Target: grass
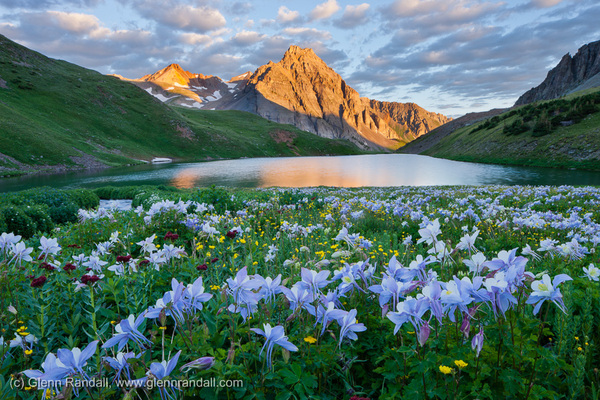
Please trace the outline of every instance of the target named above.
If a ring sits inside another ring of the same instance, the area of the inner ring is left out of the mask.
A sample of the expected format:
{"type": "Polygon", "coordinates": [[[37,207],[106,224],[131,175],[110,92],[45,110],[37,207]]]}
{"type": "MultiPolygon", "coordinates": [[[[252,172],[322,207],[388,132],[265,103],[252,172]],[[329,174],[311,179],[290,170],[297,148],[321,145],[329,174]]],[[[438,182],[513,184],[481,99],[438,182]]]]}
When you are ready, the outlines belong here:
{"type": "Polygon", "coordinates": [[[600,170],[600,112],[598,104],[591,106],[590,111],[576,118],[573,125],[563,127],[559,123],[561,119],[570,120],[574,117],[573,107],[579,107],[590,98],[598,98],[600,89],[596,88],[572,94],[561,99],[536,103],[511,110],[500,115],[457,130],[443,139],[423,154],[454,160],[515,165],[600,170]],[[521,129],[510,129],[513,127],[521,127],[521,129]]]}
{"type": "Polygon", "coordinates": [[[53,60],[10,41],[0,35],[0,75],[9,89],[0,88],[0,153],[6,157],[0,157],[0,165],[6,171],[40,170],[53,165],[69,167],[99,163],[111,166],[132,164],[158,157],[168,157],[177,160],[195,161],[210,158],[343,154],[356,154],[360,152],[351,143],[320,138],[286,125],[272,123],[250,114],[238,112],[213,113],[169,107],[134,85],[63,61],[53,60]],[[294,138],[290,145],[277,143],[272,136],[273,131],[288,131],[294,138]]]}

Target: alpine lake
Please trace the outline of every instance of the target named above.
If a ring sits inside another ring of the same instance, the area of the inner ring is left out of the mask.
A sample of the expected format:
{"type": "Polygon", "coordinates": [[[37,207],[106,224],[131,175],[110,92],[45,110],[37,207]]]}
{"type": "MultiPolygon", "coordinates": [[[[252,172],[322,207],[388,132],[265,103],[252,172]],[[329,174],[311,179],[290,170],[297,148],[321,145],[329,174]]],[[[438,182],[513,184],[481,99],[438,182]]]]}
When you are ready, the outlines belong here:
{"type": "Polygon", "coordinates": [[[351,187],[370,186],[379,187],[402,186],[479,185],[600,185],[600,172],[530,167],[507,166],[454,161],[418,155],[400,154],[379,154],[373,155],[315,157],[267,158],[239,159],[186,163],[153,164],[88,171],[0,179],[0,192],[23,190],[43,186],[68,189],[73,188],[92,188],[105,186],[152,185],[166,185],[181,188],[206,187],[211,185],[231,187],[256,188],[271,187],[307,187],[320,186],[351,187]]]}

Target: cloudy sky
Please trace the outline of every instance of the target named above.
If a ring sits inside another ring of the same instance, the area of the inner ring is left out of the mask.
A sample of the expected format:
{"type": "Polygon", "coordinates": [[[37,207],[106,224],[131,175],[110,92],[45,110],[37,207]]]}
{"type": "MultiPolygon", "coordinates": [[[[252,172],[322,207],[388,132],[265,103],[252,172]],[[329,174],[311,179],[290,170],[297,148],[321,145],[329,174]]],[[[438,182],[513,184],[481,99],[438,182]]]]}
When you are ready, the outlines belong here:
{"type": "Polygon", "coordinates": [[[130,78],[137,78],[176,62],[191,72],[216,75],[226,80],[272,60],[278,62],[289,45],[309,46],[363,96],[387,101],[414,102],[429,110],[457,117],[465,113],[512,105],[519,95],[544,79],[548,70],[566,53],[574,54],[583,44],[600,39],[600,3],[596,0],[363,0],[302,0],[0,0],[0,34],[54,58],[63,59],[105,73],[115,73],[130,78]]]}

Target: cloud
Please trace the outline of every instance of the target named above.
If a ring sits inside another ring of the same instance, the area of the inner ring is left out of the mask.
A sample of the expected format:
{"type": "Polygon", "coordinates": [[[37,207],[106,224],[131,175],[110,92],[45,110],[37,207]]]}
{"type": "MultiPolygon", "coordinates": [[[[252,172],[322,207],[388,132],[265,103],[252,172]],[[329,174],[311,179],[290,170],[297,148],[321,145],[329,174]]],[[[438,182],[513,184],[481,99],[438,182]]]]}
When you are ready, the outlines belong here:
{"type": "Polygon", "coordinates": [[[330,17],[334,14],[341,9],[336,0],[327,0],[327,1],[318,5],[311,11],[309,15],[311,20],[326,19],[330,17]]]}
{"type": "Polygon", "coordinates": [[[243,31],[238,33],[231,39],[234,45],[242,47],[252,45],[261,41],[266,35],[253,31],[243,31]]]}
{"type": "Polygon", "coordinates": [[[381,9],[381,16],[386,22],[386,30],[399,29],[406,32],[411,32],[414,37],[418,36],[427,41],[428,37],[446,33],[450,33],[462,27],[471,26],[482,23],[486,19],[492,19],[497,12],[506,8],[506,4],[502,2],[487,2],[483,3],[470,0],[397,0],[389,6],[381,9]]]}
{"type": "Polygon", "coordinates": [[[226,20],[219,10],[208,6],[202,6],[196,7],[189,5],[179,3],[173,0],[168,1],[152,0],[134,0],[132,4],[137,11],[144,17],[173,28],[203,33],[226,26],[226,20]]]}
{"type": "Polygon", "coordinates": [[[299,36],[307,39],[311,39],[330,40],[332,37],[329,32],[325,31],[318,30],[314,28],[298,27],[294,27],[292,28],[287,28],[282,31],[285,34],[292,36],[299,36]]]}
{"type": "Polygon", "coordinates": [[[300,18],[300,13],[297,11],[293,11],[286,7],[285,6],[281,6],[278,11],[277,17],[277,21],[282,24],[291,23],[299,20],[300,18]]]}
{"type": "Polygon", "coordinates": [[[448,31],[424,23],[421,30],[416,27],[427,16],[436,20],[438,11],[430,11],[432,2],[397,2],[393,5],[403,4],[405,8],[396,11],[408,16],[396,21],[398,28],[390,40],[365,58],[361,68],[352,74],[348,82],[356,88],[371,95],[385,96],[387,100],[397,101],[399,89],[411,91],[415,94],[434,91],[447,100],[438,100],[439,104],[450,104],[453,99],[464,100],[463,104],[497,104],[511,105],[519,95],[531,87],[540,84],[550,68],[554,66],[564,54],[590,41],[598,40],[600,29],[597,22],[600,17],[600,6],[595,5],[568,9],[569,13],[558,10],[539,16],[535,22],[528,21],[519,25],[501,23],[508,10],[496,2],[494,9],[496,13],[482,13],[480,5],[474,8],[463,1],[453,1],[464,5],[454,15],[450,14],[448,24],[456,24],[456,28],[448,31]],[[420,10],[432,14],[414,14],[414,6],[420,10]],[[463,22],[472,19],[472,24],[463,22]]]}
{"type": "Polygon", "coordinates": [[[38,10],[56,6],[63,6],[92,7],[104,3],[104,0],[0,0],[0,6],[7,8],[24,8],[22,9],[30,8],[38,10]]]}
{"type": "Polygon", "coordinates": [[[254,6],[251,2],[245,2],[237,1],[227,7],[227,12],[231,13],[231,14],[243,16],[243,15],[247,15],[253,11],[255,7],[254,6]]]}
{"type": "Polygon", "coordinates": [[[213,40],[211,36],[205,34],[189,33],[184,33],[180,35],[180,37],[182,42],[186,44],[193,45],[209,45],[213,40]]]}
{"type": "Polygon", "coordinates": [[[100,22],[96,16],[78,13],[71,13],[56,11],[48,11],[46,15],[57,24],[60,28],[73,33],[82,34],[100,29],[100,22]]]}
{"type": "Polygon", "coordinates": [[[370,6],[367,2],[356,6],[348,5],[346,6],[342,17],[334,22],[334,25],[339,28],[346,29],[352,29],[368,22],[368,13],[370,6]]]}
{"type": "Polygon", "coordinates": [[[563,1],[564,0],[531,0],[531,5],[537,8],[546,8],[553,7],[557,5],[563,1]]]}

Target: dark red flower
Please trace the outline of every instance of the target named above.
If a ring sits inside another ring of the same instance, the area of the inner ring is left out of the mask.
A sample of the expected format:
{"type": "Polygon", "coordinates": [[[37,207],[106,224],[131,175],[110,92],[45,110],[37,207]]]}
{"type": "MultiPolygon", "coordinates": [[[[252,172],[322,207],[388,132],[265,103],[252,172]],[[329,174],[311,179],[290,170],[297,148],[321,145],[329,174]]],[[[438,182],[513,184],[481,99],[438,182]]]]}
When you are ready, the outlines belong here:
{"type": "Polygon", "coordinates": [[[165,240],[171,240],[173,241],[178,239],[179,237],[179,235],[174,233],[172,233],[169,231],[165,234],[164,239],[165,240]]]}
{"type": "Polygon", "coordinates": [[[215,263],[220,260],[219,259],[219,258],[213,258],[211,261],[211,263],[215,263]]]}
{"type": "Polygon", "coordinates": [[[208,269],[208,268],[207,264],[202,264],[196,267],[198,269],[196,270],[201,270],[203,271],[208,269]]]}
{"type": "Polygon", "coordinates": [[[143,261],[142,259],[139,263],[139,265],[145,265],[149,264],[149,260],[145,259],[143,261]]]}
{"type": "Polygon", "coordinates": [[[53,271],[57,268],[46,262],[42,262],[39,267],[39,268],[48,270],[49,271],[53,271]]]}
{"type": "Polygon", "coordinates": [[[47,280],[46,276],[42,275],[40,277],[36,278],[33,279],[31,283],[31,287],[42,287],[46,281],[47,280]]]}
{"type": "Polygon", "coordinates": [[[87,275],[83,275],[81,279],[81,283],[86,284],[90,283],[91,284],[95,283],[96,282],[100,279],[98,276],[94,275],[89,275],[85,274],[87,275]]]}
{"type": "Polygon", "coordinates": [[[127,255],[125,256],[117,256],[116,259],[117,262],[121,262],[126,263],[130,261],[132,257],[131,255],[127,255]]]}
{"type": "Polygon", "coordinates": [[[72,244],[67,246],[69,248],[75,248],[79,249],[82,247],[76,244],[72,244]]]}
{"type": "Polygon", "coordinates": [[[92,270],[93,269],[89,267],[85,269],[87,273],[88,272],[92,270]]]}
{"type": "Polygon", "coordinates": [[[231,230],[226,233],[226,236],[232,239],[233,239],[237,236],[238,232],[237,230],[231,230]]]}
{"type": "Polygon", "coordinates": [[[67,263],[63,268],[63,270],[70,273],[70,272],[75,270],[76,268],[76,266],[75,265],[71,263],[67,263]]]}

